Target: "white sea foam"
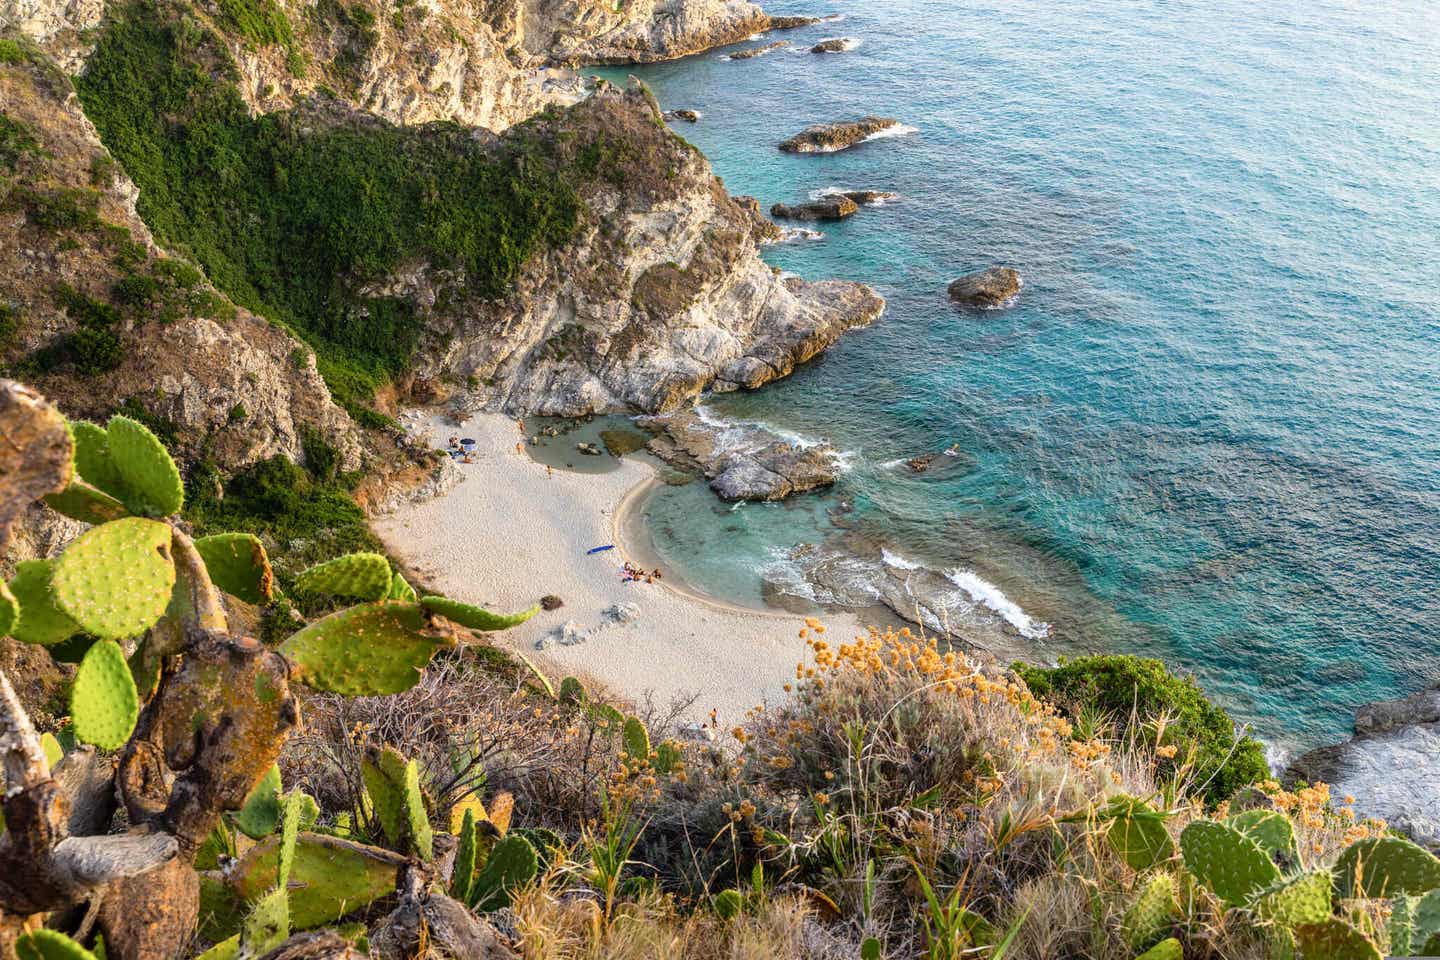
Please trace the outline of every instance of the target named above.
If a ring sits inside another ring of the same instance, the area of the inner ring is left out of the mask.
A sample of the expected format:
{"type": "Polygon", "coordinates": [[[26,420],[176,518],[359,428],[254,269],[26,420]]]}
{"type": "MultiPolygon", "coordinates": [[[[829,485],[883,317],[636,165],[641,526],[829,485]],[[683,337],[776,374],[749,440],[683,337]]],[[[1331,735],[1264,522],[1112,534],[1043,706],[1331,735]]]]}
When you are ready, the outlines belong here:
{"type": "Polygon", "coordinates": [[[958,568],[947,573],[948,579],[961,589],[976,603],[989,608],[1013,626],[1023,636],[1029,639],[1042,639],[1049,634],[1049,624],[1035,621],[997,587],[968,569],[958,568]]]}
{"type": "MultiPolygon", "coordinates": [[[[842,187],[833,185],[819,188],[809,192],[808,198],[813,201],[818,201],[830,196],[840,195],[852,192],[859,192],[854,188],[842,187]]],[[[868,202],[865,206],[884,206],[900,198],[898,195],[888,198],[881,198],[868,202]]]]}
{"type": "MultiPolygon", "coordinates": [[[[755,440],[753,431],[759,431],[787,442],[801,449],[807,449],[828,444],[826,440],[816,439],[757,420],[731,420],[720,416],[704,404],[697,404],[693,410],[699,420],[716,431],[717,443],[723,447],[745,446],[746,442],[755,440]]],[[[836,451],[837,462],[848,458],[853,461],[857,455],[854,451],[836,451]]]]}
{"type": "Polygon", "coordinates": [[[864,138],[863,142],[867,142],[882,139],[909,135],[918,133],[920,128],[902,123],[898,123],[876,132],[864,138]]]}
{"type": "MultiPolygon", "coordinates": [[[[847,52],[855,50],[862,45],[862,40],[855,38],[831,37],[827,37],[817,40],[812,46],[834,40],[839,40],[843,41],[842,50],[847,52]]],[[[804,48],[807,53],[812,48],[804,48]]]]}
{"type": "Polygon", "coordinates": [[[921,568],[919,564],[895,553],[886,548],[882,548],[881,553],[882,561],[887,565],[894,568],[904,570],[913,570],[921,568]]]}
{"type": "MultiPolygon", "coordinates": [[[[765,241],[766,244],[776,244],[800,241],[814,241],[824,239],[824,235],[821,231],[805,228],[781,228],[781,235],[776,239],[765,241]]],[[[796,274],[788,274],[792,277],[796,274]]]]}

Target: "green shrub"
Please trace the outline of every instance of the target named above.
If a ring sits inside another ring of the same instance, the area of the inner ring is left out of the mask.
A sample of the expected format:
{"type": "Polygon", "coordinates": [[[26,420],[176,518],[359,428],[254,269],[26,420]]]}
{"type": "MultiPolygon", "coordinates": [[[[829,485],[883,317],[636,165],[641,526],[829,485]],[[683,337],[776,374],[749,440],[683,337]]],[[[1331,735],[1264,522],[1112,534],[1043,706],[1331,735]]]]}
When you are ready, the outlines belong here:
{"type": "Polygon", "coordinates": [[[325,482],[335,481],[338,477],[341,460],[339,451],[327,441],[319,431],[308,425],[301,425],[300,430],[301,442],[307,468],[316,479],[325,482]]]}
{"type": "Polygon", "coordinates": [[[8,349],[13,343],[19,330],[20,322],[20,315],[17,309],[5,303],[0,303],[0,351],[8,349]]]}
{"type": "Polygon", "coordinates": [[[1123,655],[1098,655],[1075,658],[1051,669],[1018,663],[1013,667],[1037,697],[1050,700],[1073,716],[1085,711],[1102,711],[1123,725],[1134,711],[1142,722],[1162,713],[1172,719],[1165,732],[1165,743],[1179,747],[1174,760],[1161,760],[1161,774],[1172,772],[1193,747],[1196,782],[1206,782],[1205,797],[1215,803],[1227,798],[1240,787],[1267,779],[1270,775],[1260,742],[1248,736],[1238,737],[1235,724],[1225,711],[1209,702],[1193,679],[1175,676],[1160,660],[1123,655]]]}
{"type": "Polygon", "coordinates": [[[263,46],[280,44],[289,47],[294,43],[293,29],[284,11],[271,0],[219,0],[219,6],[224,19],[233,30],[251,42],[263,46]]]}
{"type": "Polygon", "coordinates": [[[0,113],[0,169],[13,170],[21,158],[39,152],[38,143],[24,124],[0,113]]]}
{"type": "MultiPolygon", "coordinates": [[[[419,130],[374,121],[330,128],[290,111],[253,118],[233,85],[234,67],[223,45],[196,26],[181,26],[164,7],[142,0],[120,10],[102,34],[76,90],[105,143],[140,189],[139,211],[161,243],[187,252],[232,301],[290,327],[315,348],[323,375],[344,407],[356,414],[369,404],[376,389],[406,367],[418,344],[419,322],[405,301],[361,297],[352,291],[417,256],[464,269],[469,289],[486,298],[502,296],[533,253],[569,239],[579,223],[580,204],[572,174],[539,139],[515,133],[498,150],[477,143],[463,127],[435,124],[419,130]]],[[[350,30],[373,31],[373,19],[332,3],[350,30]]],[[[385,425],[390,421],[373,413],[365,421],[385,425]]]]}
{"type": "Polygon", "coordinates": [[[17,40],[5,38],[0,40],[0,64],[18,64],[26,61],[27,57],[24,49],[17,40]]]}

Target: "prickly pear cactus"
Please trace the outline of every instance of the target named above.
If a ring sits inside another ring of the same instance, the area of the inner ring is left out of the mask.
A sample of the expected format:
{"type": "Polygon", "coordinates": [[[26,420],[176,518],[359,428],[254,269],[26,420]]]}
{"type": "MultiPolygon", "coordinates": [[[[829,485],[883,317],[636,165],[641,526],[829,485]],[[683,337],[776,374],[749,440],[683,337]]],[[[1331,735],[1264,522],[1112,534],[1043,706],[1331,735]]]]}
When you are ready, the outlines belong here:
{"type": "Polygon", "coordinates": [[[477,827],[474,811],[466,810],[462,824],[458,832],[458,842],[451,882],[451,897],[460,902],[467,902],[475,870],[477,855],[477,827]]]}
{"type": "Polygon", "coordinates": [[[1162,941],[1139,956],[1135,960],[1183,960],[1183,948],[1179,940],[1173,937],[1162,941]]]}
{"type": "Polygon", "coordinates": [[[651,747],[648,731],[642,721],[632,715],[624,720],[622,735],[625,751],[634,761],[648,761],[651,747]]]}
{"type": "Polygon", "coordinates": [[[473,630],[484,631],[498,631],[507,629],[525,622],[538,613],[541,608],[537,605],[518,613],[506,615],[497,614],[475,606],[440,596],[428,596],[421,599],[420,603],[428,609],[456,623],[473,630]]]}
{"type": "Polygon", "coordinates": [[[107,431],[96,424],[85,421],[71,421],[70,426],[74,447],[74,465],[81,478],[90,485],[116,498],[120,498],[124,490],[124,483],[109,451],[109,439],[107,431]]]}
{"type": "Polygon", "coordinates": [[[743,898],[739,892],[733,888],[722,891],[713,898],[713,908],[716,915],[723,920],[729,920],[734,918],[742,912],[744,904],[743,898]]]}
{"type": "Polygon", "coordinates": [[[395,694],[411,688],[440,647],[453,645],[453,636],[431,620],[424,609],[414,603],[384,602],[347,608],[310,624],[284,641],[278,650],[295,664],[297,680],[314,688],[356,697],[395,694]]]}
{"type": "Polygon", "coordinates": [[[43,499],[47,506],[68,517],[88,524],[100,524],[129,516],[129,511],[121,502],[108,494],[82,481],[72,481],[65,490],[55,493],[47,494],[43,499]]]}
{"type": "Polygon", "coordinates": [[[1142,884],[1134,900],[1122,917],[1121,927],[1127,946],[1136,951],[1148,949],[1161,939],[1170,928],[1178,912],[1178,894],[1176,881],[1172,874],[1158,871],[1142,884]]]}
{"type": "Polygon", "coordinates": [[[15,639],[48,647],[58,644],[80,632],[81,627],[58,606],[52,584],[54,560],[30,560],[17,563],[15,576],[9,583],[9,590],[19,605],[18,618],[8,631],[15,639]]]}
{"type": "Polygon", "coordinates": [[[139,711],[137,690],[122,650],[114,641],[102,640],[92,645],[79,666],[70,690],[70,712],[74,734],[77,740],[92,744],[104,750],[116,750],[125,744],[134,728],[139,711]]]}
{"type": "Polygon", "coordinates": [[[288,889],[294,862],[296,842],[305,806],[306,795],[299,791],[293,791],[286,796],[283,811],[282,829],[278,856],[277,885],[282,889],[288,889]]]}
{"type": "Polygon", "coordinates": [[[1106,835],[1111,847],[1133,870],[1142,871],[1171,858],[1174,853],[1174,845],[1166,827],[1164,817],[1148,803],[1133,797],[1115,797],[1101,812],[1101,816],[1111,821],[1106,835]]]}
{"type": "Polygon", "coordinates": [[[362,776],[376,816],[387,839],[398,850],[414,849],[424,859],[429,860],[433,853],[433,831],[425,811],[423,793],[420,786],[418,764],[405,758],[392,748],[386,747],[372,759],[367,757],[362,763],[362,776]]]}
{"type": "Polygon", "coordinates": [[[1425,893],[1440,888],[1440,859],[1412,842],[1398,837],[1364,838],[1353,843],[1342,852],[1334,867],[1337,891],[1345,898],[1377,898],[1425,893]]]}
{"type": "Polygon", "coordinates": [[[470,904],[474,909],[484,912],[496,910],[509,904],[515,891],[532,880],[537,873],[538,865],[536,851],[527,839],[517,834],[504,837],[493,846],[483,867],[475,877],[471,889],[470,904]]]}
{"type": "Polygon", "coordinates": [[[1284,926],[1321,923],[1330,917],[1332,906],[1332,877],[1330,871],[1320,870],[1298,876],[1257,894],[1250,905],[1258,916],[1284,926]]]}
{"type": "Polygon", "coordinates": [[[1256,893],[1280,881],[1280,871],[1265,852],[1253,839],[1230,826],[1210,820],[1197,820],[1186,826],[1181,836],[1181,847],[1186,869],[1229,906],[1243,906],[1256,893]]]}
{"type": "Polygon", "coordinates": [[[385,599],[398,600],[408,602],[415,602],[419,599],[414,589],[398,571],[393,574],[385,599]]]}
{"type": "Polygon", "coordinates": [[[563,703],[579,705],[585,703],[586,695],[583,685],[579,679],[573,676],[567,676],[560,682],[557,699],[563,703]]]}
{"type": "Polygon", "coordinates": [[[1254,809],[1245,811],[1227,818],[1223,822],[1247,835],[1275,860],[1296,859],[1296,845],[1293,824],[1287,816],[1277,811],[1262,809],[1254,809]]]}
{"type": "Polygon", "coordinates": [[[196,957],[195,960],[236,960],[240,951],[240,938],[238,934],[215,945],[196,957]]]}
{"type": "Polygon", "coordinates": [[[119,496],[134,513],[152,517],[165,517],[178,513],[183,506],[184,489],[178,468],[160,440],[144,425],[130,418],[116,415],[107,422],[107,436],[109,457],[124,487],[119,496]]]}
{"type": "Polygon", "coordinates": [[[1382,955],[1374,943],[1359,930],[1345,921],[1337,919],[1328,919],[1322,923],[1299,925],[1293,931],[1300,960],[1382,960],[1382,955]]]}
{"type": "Polygon", "coordinates": [[[254,903],[251,911],[245,919],[240,933],[241,951],[244,956],[259,958],[279,945],[289,936],[290,924],[288,893],[284,887],[276,886],[254,903]]]}
{"type": "Polygon", "coordinates": [[[105,639],[120,639],[137,635],[154,625],[166,611],[177,574],[171,556],[171,528],[165,523],[133,516],[90,529],[69,546],[55,563],[52,584],[57,604],[86,632],[105,639]]]}
{"type": "Polygon", "coordinates": [[[1389,954],[1396,956],[1440,956],[1440,890],[1436,890],[1422,896],[1404,896],[1393,898],[1392,911],[1387,926],[1389,941],[1389,954]]]}
{"type": "MultiPolygon", "coordinates": [[[[408,859],[393,852],[336,837],[301,832],[296,840],[290,877],[289,912],[291,929],[304,930],[326,925],[395,891],[399,871],[408,859]]],[[[281,837],[274,834],[249,849],[226,873],[228,895],[243,905],[259,901],[273,888],[279,867],[281,837]]]]}
{"type": "Polygon", "coordinates": [[[684,754],[682,745],[673,740],[665,740],[656,746],[655,751],[654,770],[660,774],[668,775],[677,771],[684,762],[684,754]]]}
{"type": "Polygon", "coordinates": [[[67,936],[57,931],[40,929],[22,935],[16,940],[14,948],[18,960],[96,960],[95,955],[67,936]]]}
{"type": "Polygon", "coordinates": [[[193,544],[204,561],[211,580],[219,589],[250,604],[269,603],[274,597],[273,571],[266,550],[258,537],[244,533],[224,533],[197,539],[193,544]]]}
{"type": "Polygon", "coordinates": [[[241,809],[233,815],[234,825],[250,838],[258,840],[275,832],[280,824],[282,813],[280,799],[282,788],[281,774],[278,766],[272,766],[251,791],[241,809]]]}
{"type": "Polygon", "coordinates": [[[374,553],[355,553],[342,556],[308,568],[295,579],[295,590],[302,594],[314,594],[348,597],[366,601],[383,600],[389,591],[392,579],[389,563],[384,556],[374,553]]]}
{"type": "Polygon", "coordinates": [[[19,603],[7,585],[0,581],[0,636],[10,636],[20,617],[20,608],[19,603]]]}

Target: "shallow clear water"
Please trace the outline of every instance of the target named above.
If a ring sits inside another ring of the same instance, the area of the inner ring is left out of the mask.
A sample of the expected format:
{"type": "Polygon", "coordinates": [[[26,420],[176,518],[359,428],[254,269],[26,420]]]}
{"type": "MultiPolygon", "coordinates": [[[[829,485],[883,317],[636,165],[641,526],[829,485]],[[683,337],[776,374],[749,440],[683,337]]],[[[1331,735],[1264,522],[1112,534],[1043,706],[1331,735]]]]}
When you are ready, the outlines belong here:
{"type": "Polygon", "coordinates": [[[972,570],[1049,629],[1041,653],[1102,649],[1150,653],[1191,669],[1208,689],[1274,743],[1292,750],[1346,734],[1354,705],[1410,691],[1436,676],[1440,639],[1440,31],[1440,5],[1415,2],[1064,0],[770,3],[771,12],[843,13],[843,20],[782,34],[802,51],[822,36],[857,37],[859,49],[830,57],[782,50],[737,63],[712,54],[636,70],[668,108],[701,109],[703,120],[674,128],[705,151],[731,191],[788,203],[826,186],[899,190],[904,199],[822,227],[825,239],[770,248],[770,262],[811,278],[844,277],[873,283],[890,301],[886,315],[780,385],[707,401],[716,416],[764,421],[851,451],[851,468],[834,493],[782,506],[723,506],[699,486],[667,489],[647,507],[660,551],[697,583],[734,598],[759,601],[761,573],[793,546],[834,536],[836,503],[854,501],[844,521],[927,566],[972,570]],[[782,155],[774,145],[808,123],[871,114],[895,115],[918,132],[819,157],[782,155]],[[957,275],[998,262],[1020,268],[1026,284],[1016,307],[1000,312],[961,312],[946,304],[945,285],[957,275]],[[955,444],[968,455],[918,477],[892,461],[955,444]]]}

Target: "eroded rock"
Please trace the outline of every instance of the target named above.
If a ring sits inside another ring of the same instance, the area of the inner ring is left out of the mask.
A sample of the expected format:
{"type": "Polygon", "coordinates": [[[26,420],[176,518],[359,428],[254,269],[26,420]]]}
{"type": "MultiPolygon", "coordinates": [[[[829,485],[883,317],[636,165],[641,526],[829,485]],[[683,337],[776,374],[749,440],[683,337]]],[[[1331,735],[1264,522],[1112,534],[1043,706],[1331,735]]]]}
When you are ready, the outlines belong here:
{"type": "Polygon", "coordinates": [[[707,476],[712,489],[725,500],[772,501],[832,485],[837,477],[838,459],[835,449],[828,444],[804,445],[785,439],[757,425],[718,424],[690,411],[643,419],[642,425],[656,434],[649,447],[652,452],[676,467],[707,476]]]}
{"type": "Polygon", "coordinates": [[[839,220],[854,215],[859,209],[855,201],[843,195],[829,195],[818,200],[792,205],[777,203],[771,207],[771,215],[778,218],[802,220],[839,220]]]}
{"type": "Polygon", "coordinates": [[[996,266],[962,276],[948,286],[947,291],[951,300],[962,305],[985,309],[991,309],[1006,306],[1019,294],[1022,284],[1020,273],[1013,268],[996,266]]]}
{"type": "Polygon", "coordinates": [[[900,126],[900,122],[892,117],[867,116],[856,120],[816,124],[806,128],[799,133],[781,142],[779,147],[782,151],[794,153],[811,153],[834,152],[851,147],[877,134],[900,126]]]}

